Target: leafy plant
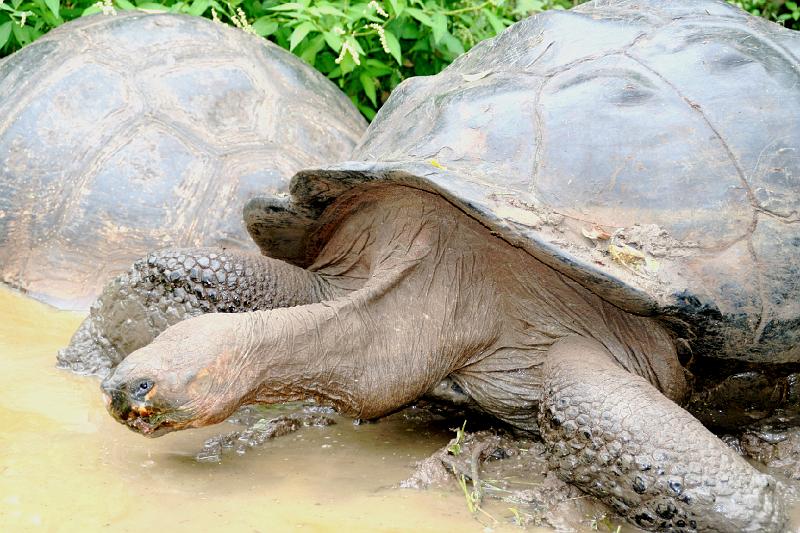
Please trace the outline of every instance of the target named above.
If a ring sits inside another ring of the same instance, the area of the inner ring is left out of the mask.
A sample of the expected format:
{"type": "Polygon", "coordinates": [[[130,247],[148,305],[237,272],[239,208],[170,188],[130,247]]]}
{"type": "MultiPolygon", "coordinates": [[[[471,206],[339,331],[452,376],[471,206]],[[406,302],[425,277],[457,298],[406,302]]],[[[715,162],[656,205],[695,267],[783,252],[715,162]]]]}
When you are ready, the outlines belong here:
{"type": "MultiPolygon", "coordinates": [[[[253,17],[250,31],[268,38],[297,55],[334,81],[349,95],[365,116],[371,119],[392,90],[406,77],[435,74],[479,41],[495,35],[530,12],[557,6],[568,7],[572,2],[539,2],[527,0],[528,6],[506,4],[503,0],[390,0],[382,1],[302,0],[286,3],[271,0],[250,6],[246,0],[242,5],[245,13],[253,17]]],[[[240,27],[229,7],[216,5],[211,5],[240,27]]]]}
{"type": "MultiPolygon", "coordinates": [[[[137,9],[174,12],[206,17],[236,26],[245,31],[270,39],[298,56],[337,83],[349,96],[367,118],[371,119],[393,89],[406,77],[438,73],[455,58],[482,40],[494,36],[514,22],[540,11],[573,7],[585,0],[300,0],[288,2],[271,0],[0,0],[0,56],[8,54],[28,44],[46,32],[68,20],[95,13],[113,14],[118,10],[137,9]]],[[[800,29],[798,2],[781,0],[729,0],[750,12],[800,29]]]]}
{"type": "Polygon", "coordinates": [[[459,456],[462,451],[462,445],[464,441],[465,437],[465,429],[467,421],[465,419],[461,427],[462,428],[456,428],[456,437],[447,447],[447,452],[455,456],[459,456]]]}
{"type": "Polygon", "coordinates": [[[754,15],[759,16],[782,23],[788,27],[800,30],[800,9],[797,1],[779,0],[733,0],[732,3],[749,12],[754,15]]]}

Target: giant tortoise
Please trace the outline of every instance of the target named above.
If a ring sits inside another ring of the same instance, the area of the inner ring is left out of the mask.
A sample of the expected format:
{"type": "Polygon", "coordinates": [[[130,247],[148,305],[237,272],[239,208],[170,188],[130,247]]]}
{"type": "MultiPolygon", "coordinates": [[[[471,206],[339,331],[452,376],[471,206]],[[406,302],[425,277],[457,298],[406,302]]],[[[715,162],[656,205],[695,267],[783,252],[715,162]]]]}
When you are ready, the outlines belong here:
{"type": "Polygon", "coordinates": [[[0,280],[59,307],[86,309],[110,277],[125,271],[133,260],[157,247],[210,245],[236,249],[254,249],[239,216],[244,202],[256,193],[285,192],[292,174],[303,167],[340,161],[352,148],[367,124],[337,87],[299,59],[258,37],[197,17],[129,12],[111,16],[92,16],[68,23],[0,62],[0,280]]]}
{"type": "Polygon", "coordinates": [[[495,39],[479,44],[439,75],[408,80],[393,93],[355,151],[356,162],[296,174],[288,196],[251,199],[244,211],[249,231],[267,257],[246,261],[205,251],[155,252],[110,286],[87,323],[98,325],[82,342],[113,343],[140,330],[125,327],[126,308],[152,316],[143,328],[153,335],[173,309],[241,310],[242,301],[258,312],[205,314],[177,323],[122,360],[102,384],[113,417],[148,436],[219,422],[244,402],[277,402],[311,397],[358,418],[378,417],[418,398],[448,376],[481,408],[523,431],[539,432],[550,450],[552,467],[561,477],[606,502],[643,528],[676,531],[780,531],[785,525],[784,505],[775,479],[756,470],[681,407],[697,384],[692,370],[700,359],[706,371],[738,364],[754,370],[798,362],[800,326],[800,156],[796,150],[800,132],[800,36],[716,0],[607,0],[591,2],[567,12],[547,12],[516,24],[495,39]]]}

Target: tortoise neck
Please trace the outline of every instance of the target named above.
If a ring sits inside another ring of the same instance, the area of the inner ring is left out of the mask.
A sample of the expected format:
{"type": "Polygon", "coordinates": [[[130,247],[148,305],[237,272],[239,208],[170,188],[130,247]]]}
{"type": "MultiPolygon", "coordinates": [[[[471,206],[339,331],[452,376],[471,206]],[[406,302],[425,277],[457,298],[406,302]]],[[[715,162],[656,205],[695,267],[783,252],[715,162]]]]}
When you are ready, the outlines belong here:
{"type": "Polygon", "coordinates": [[[339,315],[342,306],[328,303],[248,313],[241,316],[249,322],[248,328],[252,333],[246,351],[253,354],[258,368],[256,382],[252,384],[253,398],[256,402],[269,404],[312,399],[321,404],[330,405],[347,415],[360,416],[362,409],[358,396],[359,379],[364,369],[359,367],[354,356],[369,350],[369,342],[363,336],[352,331],[361,329],[360,325],[339,315]],[[348,328],[352,334],[344,334],[348,328]]]}
{"type": "Polygon", "coordinates": [[[311,398],[333,405],[345,414],[365,419],[385,414],[421,397],[443,378],[481,353],[491,353],[502,328],[504,317],[491,275],[492,258],[484,257],[485,239],[480,227],[439,196],[403,187],[371,189],[338,218],[312,268],[339,290],[340,296],[319,303],[242,315],[249,322],[246,351],[258,354],[260,380],[253,392],[257,401],[274,402],[311,398]]]}
{"type": "Polygon", "coordinates": [[[420,397],[447,375],[455,372],[473,398],[482,397],[485,405],[508,401],[503,392],[484,386],[486,371],[516,384],[522,374],[528,377],[519,386],[536,387],[547,348],[560,338],[575,335],[603,342],[620,366],[646,378],[673,399],[682,396],[683,377],[669,337],[654,320],[624,313],[577,283],[515,247],[487,233],[486,229],[437,195],[396,186],[364,192],[338,219],[312,268],[338,289],[340,296],[317,303],[241,315],[247,321],[245,349],[258,366],[257,379],[251,386],[255,400],[269,403],[314,398],[354,417],[369,418],[388,413],[420,397]]]}

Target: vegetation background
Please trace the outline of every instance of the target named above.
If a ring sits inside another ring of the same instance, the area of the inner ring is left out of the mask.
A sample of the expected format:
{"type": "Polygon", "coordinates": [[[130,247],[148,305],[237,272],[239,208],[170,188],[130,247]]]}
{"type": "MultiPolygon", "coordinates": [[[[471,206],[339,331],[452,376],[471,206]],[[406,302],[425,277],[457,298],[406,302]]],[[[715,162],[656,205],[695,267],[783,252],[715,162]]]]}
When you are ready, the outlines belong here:
{"type": "MultiPolygon", "coordinates": [[[[0,57],[7,55],[30,43],[51,29],[78,17],[98,13],[113,15],[118,10],[166,11],[208,17],[266,38],[289,50],[336,82],[370,121],[394,87],[407,77],[435,74],[478,42],[495,35],[511,24],[535,13],[550,9],[567,9],[586,0],[300,0],[289,2],[268,0],[0,0],[0,57]]],[[[781,0],[727,0],[752,13],[794,29],[800,29],[800,8],[797,1],[781,0]]]]}

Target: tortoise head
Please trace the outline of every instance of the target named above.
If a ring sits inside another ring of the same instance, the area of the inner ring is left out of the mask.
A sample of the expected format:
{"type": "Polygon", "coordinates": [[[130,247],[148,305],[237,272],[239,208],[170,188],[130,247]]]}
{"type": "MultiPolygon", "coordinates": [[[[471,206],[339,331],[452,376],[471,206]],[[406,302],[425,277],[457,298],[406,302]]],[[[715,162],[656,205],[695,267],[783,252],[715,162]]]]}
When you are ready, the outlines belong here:
{"type": "Polygon", "coordinates": [[[250,392],[245,384],[248,371],[240,351],[236,349],[235,336],[226,320],[230,315],[213,314],[196,317],[179,323],[167,329],[150,344],[127,356],[101,384],[108,411],[117,421],[146,436],[155,437],[180,429],[204,426],[222,421],[244,401],[250,392]]]}

